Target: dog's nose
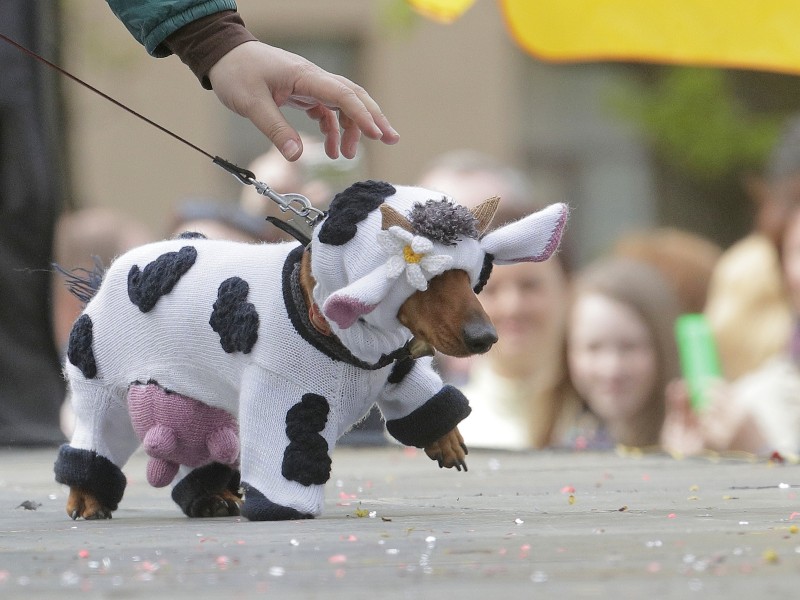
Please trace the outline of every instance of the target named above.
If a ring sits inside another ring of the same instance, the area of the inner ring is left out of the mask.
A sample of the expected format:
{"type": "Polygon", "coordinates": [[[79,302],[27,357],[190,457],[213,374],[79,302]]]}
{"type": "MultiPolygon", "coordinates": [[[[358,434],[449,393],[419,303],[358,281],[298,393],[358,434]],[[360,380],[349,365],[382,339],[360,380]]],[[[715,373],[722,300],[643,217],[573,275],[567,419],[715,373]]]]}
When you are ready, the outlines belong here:
{"type": "Polygon", "coordinates": [[[495,328],[489,323],[485,321],[473,321],[465,326],[463,330],[463,338],[466,346],[470,353],[478,354],[487,352],[498,339],[495,328]]]}

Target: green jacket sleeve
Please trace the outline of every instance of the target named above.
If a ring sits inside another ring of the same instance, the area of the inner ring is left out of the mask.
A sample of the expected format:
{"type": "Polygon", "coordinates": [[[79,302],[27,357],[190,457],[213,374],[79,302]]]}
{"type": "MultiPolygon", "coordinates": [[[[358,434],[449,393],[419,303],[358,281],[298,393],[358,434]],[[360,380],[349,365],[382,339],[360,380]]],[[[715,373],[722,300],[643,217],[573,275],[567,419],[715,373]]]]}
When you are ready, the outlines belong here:
{"type": "Polygon", "coordinates": [[[172,52],[162,43],[166,38],[180,28],[200,18],[226,10],[236,10],[235,0],[107,0],[108,5],[137,41],[144,45],[148,53],[156,57],[168,56],[172,52]]]}

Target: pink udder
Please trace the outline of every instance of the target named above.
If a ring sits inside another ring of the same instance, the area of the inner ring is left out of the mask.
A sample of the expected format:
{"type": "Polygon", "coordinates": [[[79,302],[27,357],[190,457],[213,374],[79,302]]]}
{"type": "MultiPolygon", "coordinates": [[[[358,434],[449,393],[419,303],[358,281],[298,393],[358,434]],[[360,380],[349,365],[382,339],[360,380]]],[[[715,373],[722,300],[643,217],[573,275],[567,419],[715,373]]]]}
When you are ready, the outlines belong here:
{"type": "Polygon", "coordinates": [[[173,480],[181,464],[191,467],[197,467],[213,462],[236,466],[239,456],[238,423],[232,415],[222,409],[211,407],[194,399],[175,393],[169,393],[156,384],[133,384],[128,390],[128,407],[134,429],[150,459],[147,468],[148,483],[156,487],[164,487],[173,480]]]}

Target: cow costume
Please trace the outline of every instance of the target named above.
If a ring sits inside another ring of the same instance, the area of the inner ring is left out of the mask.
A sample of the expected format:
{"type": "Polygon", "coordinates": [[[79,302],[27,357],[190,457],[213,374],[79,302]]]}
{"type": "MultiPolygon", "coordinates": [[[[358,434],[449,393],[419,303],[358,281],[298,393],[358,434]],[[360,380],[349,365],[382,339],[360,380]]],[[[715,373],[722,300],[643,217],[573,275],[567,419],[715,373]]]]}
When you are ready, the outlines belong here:
{"type": "Polygon", "coordinates": [[[77,422],[73,440],[61,448],[55,468],[57,482],[92,491],[112,511],[118,506],[126,484],[121,469],[142,441],[151,458],[147,479],[156,486],[176,481],[172,496],[185,512],[197,486],[239,487],[238,471],[245,494],[242,514],[252,520],[309,518],[321,513],[335,442],[377,402],[390,433],[403,444],[424,447],[453,429],[470,411],[466,398],[452,386],[444,385],[427,357],[412,359],[404,350],[411,334],[396,318],[402,303],[432,278],[448,269],[464,270],[477,290],[487,280],[493,264],[546,259],[556,250],[567,218],[566,205],[557,204],[484,235],[476,230],[474,215],[448,198],[427,189],[371,181],[357,183],[335,197],[324,221],[315,229],[310,247],[315,299],[334,335],[322,335],[311,321],[300,283],[300,261],[305,248],[296,244],[246,244],[189,236],[138,247],[115,260],[72,331],[66,365],[77,422]],[[392,225],[391,214],[402,215],[413,228],[392,225]]]}

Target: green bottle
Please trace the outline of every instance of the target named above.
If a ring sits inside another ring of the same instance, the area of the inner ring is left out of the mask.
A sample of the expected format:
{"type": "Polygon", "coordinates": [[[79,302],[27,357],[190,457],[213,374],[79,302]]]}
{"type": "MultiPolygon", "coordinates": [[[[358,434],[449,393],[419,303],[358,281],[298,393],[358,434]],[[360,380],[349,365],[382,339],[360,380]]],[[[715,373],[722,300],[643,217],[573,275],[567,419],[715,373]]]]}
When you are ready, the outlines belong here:
{"type": "Polygon", "coordinates": [[[688,385],[691,406],[696,411],[701,411],[709,404],[708,391],[708,385],[711,380],[721,378],[722,374],[715,342],[707,318],[702,314],[683,314],[676,319],[675,329],[682,373],[688,385]]]}

